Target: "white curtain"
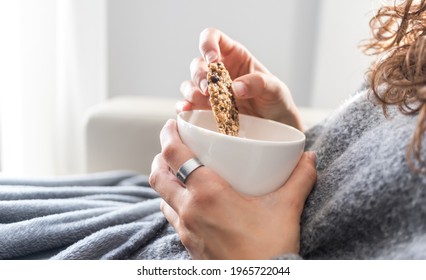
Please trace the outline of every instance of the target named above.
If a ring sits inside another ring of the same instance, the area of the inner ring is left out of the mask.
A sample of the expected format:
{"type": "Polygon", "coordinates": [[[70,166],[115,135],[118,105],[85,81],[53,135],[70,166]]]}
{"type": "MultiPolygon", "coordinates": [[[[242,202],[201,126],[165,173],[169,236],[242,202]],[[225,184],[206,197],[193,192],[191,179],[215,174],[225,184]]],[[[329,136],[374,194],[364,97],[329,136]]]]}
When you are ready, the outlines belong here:
{"type": "Polygon", "coordinates": [[[6,35],[2,39],[6,48],[1,50],[1,56],[6,62],[1,68],[7,78],[0,86],[1,154],[2,170],[4,174],[23,176],[45,176],[80,173],[84,171],[84,137],[83,133],[84,115],[88,108],[106,99],[107,72],[106,61],[106,0],[21,0],[2,2],[2,13],[8,14],[2,23],[6,24],[6,35]]]}

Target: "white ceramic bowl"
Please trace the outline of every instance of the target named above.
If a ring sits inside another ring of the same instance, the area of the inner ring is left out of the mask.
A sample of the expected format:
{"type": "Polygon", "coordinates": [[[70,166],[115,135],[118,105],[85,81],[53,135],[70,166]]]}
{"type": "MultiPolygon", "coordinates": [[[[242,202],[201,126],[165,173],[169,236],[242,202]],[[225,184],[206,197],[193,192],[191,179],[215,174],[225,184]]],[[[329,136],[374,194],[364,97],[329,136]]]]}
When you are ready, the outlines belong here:
{"type": "Polygon", "coordinates": [[[212,111],[207,110],[183,111],[177,117],[178,128],[181,139],[195,154],[205,166],[211,168],[227,181],[236,190],[242,193],[255,196],[267,194],[281,187],[286,181],[298,162],[304,150],[305,136],[302,132],[290,126],[277,122],[256,117],[240,114],[240,132],[238,137],[225,135],[217,132],[216,123],[212,111]]]}

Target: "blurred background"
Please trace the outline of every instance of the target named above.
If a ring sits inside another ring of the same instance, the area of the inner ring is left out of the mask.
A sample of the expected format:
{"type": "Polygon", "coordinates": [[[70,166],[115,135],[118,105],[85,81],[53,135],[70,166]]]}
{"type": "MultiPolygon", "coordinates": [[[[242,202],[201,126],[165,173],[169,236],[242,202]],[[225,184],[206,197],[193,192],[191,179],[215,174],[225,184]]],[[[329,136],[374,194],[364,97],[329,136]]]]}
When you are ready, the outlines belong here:
{"type": "Polygon", "coordinates": [[[84,172],[83,156],[84,152],[83,130],[84,116],[90,108],[114,97],[133,95],[180,98],[178,85],[189,77],[189,62],[198,55],[198,39],[200,32],[207,27],[216,27],[243,44],[272,72],[289,85],[298,106],[329,109],[337,107],[362,84],[365,72],[372,59],[362,54],[358,47],[362,40],[369,37],[369,20],[380,4],[380,0],[219,0],[213,1],[196,0],[0,0],[0,70],[0,170],[5,174],[24,176],[73,174],[84,172]]]}

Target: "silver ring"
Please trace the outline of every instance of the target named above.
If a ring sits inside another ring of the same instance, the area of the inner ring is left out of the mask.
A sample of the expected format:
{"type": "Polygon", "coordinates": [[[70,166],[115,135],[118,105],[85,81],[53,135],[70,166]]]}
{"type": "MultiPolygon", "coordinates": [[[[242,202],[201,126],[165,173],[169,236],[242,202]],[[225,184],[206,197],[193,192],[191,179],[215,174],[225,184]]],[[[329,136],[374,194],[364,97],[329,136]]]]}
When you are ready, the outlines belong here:
{"type": "Polygon", "coordinates": [[[182,165],[177,172],[176,177],[184,184],[187,178],[193,171],[202,166],[205,166],[196,158],[192,158],[188,160],[183,164],[182,165]]]}

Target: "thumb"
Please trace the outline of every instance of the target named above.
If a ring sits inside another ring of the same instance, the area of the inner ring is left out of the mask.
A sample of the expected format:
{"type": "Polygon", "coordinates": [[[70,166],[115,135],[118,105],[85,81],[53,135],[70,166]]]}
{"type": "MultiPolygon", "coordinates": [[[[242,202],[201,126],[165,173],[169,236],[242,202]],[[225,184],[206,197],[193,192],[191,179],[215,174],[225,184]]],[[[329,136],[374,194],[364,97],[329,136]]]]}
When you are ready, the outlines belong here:
{"type": "Polygon", "coordinates": [[[242,99],[246,99],[253,98],[262,94],[262,98],[266,98],[270,96],[272,100],[277,100],[276,99],[280,94],[286,86],[277,78],[271,74],[267,74],[259,72],[255,72],[257,73],[253,73],[241,76],[235,79],[232,84],[234,93],[236,97],[242,99]]]}
{"type": "Polygon", "coordinates": [[[283,187],[278,190],[280,196],[286,201],[298,206],[300,211],[302,210],[305,202],[308,196],[312,190],[317,178],[316,165],[316,156],[314,152],[305,152],[302,156],[293,172],[283,187]]]}

